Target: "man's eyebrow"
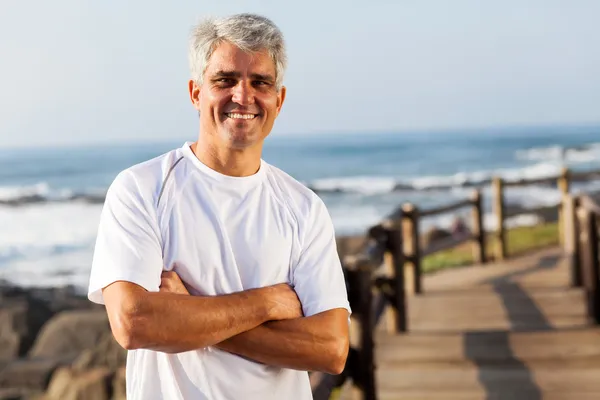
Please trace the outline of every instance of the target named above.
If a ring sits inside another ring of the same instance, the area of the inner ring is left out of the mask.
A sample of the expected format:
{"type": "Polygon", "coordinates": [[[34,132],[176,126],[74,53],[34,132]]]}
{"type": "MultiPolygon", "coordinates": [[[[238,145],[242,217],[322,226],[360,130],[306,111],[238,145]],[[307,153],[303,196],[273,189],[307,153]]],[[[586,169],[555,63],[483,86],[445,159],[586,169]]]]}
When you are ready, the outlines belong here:
{"type": "MultiPolygon", "coordinates": [[[[213,76],[216,78],[240,78],[242,73],[234,71],[218,70],[213,76]]],[[[250,75],[251,79],[255,80],[259,80],[266,81],[271,83],[275,81],[275,79],[272,75],[268,74],[262,74],[254,73],[250,75]]]]}
{"type": "Polygon", "coordinates": [[[213,75],[216,77],[230,77],[237,78],[241,76],[240,72],[232,71],[219,70],[213,75]]]}
{"type": "Polygon", "coordinates": [[[251,74],[251,78],[255,80],[260,80],[269,82],[273,82],[275,81],[274,77],[268,74],[251,74]]]}

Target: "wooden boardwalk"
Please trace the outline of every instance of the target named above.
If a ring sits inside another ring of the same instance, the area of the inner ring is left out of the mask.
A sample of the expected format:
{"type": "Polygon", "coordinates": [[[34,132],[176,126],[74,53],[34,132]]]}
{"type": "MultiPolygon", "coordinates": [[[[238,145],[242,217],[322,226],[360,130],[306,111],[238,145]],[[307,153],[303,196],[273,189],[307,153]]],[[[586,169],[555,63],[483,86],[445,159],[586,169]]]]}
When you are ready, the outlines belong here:
{"type": "MultiPolygon", "coordinates": [[[[583,290],[570,287],[570,272],[565,258],[558,248],[541,251],[505,262],[444,271],[424,278],[424,294],[409,297],[409,333],[397,335],[386,333],[383,320],[375,335],[375,351],[377,394],[378,399],[466,400],[485,399],[529,400],[542,399],[600,399],[600,329],[592,326],[587,320],[583,290]]],[[[341,399],[352,399],[350,385],[346,384],[341,393],[341,399]]]]}

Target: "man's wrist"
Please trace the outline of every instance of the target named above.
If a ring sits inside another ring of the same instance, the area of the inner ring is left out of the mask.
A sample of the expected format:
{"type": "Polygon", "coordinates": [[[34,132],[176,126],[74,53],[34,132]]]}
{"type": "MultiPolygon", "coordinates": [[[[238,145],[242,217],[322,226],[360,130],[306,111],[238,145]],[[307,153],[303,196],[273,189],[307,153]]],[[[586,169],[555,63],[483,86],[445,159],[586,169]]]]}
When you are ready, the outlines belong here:
{"type": "Polygon", "coordinates": [[[248,301],[255,305],[256,314],[260,317],[261,323],[276,319],[276,310],[271,299],[272,298],[271,293],[272,291],[270,287],[265,287],[261,288],[258,288],[248,291],[249,298],[248,301]]]}

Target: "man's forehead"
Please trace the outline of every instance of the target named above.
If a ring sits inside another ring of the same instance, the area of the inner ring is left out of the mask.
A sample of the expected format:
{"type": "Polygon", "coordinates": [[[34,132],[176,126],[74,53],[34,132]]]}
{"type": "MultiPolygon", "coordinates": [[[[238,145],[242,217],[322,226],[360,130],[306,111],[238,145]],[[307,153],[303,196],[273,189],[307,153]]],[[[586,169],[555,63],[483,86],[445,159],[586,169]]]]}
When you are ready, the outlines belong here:
{"type": "Polygon", "coordinates": [[[257,51],[252,53],[244,51],[233,45],[226,42],[220,45],[216,48],[208,61],[206,72],[212,74],[223,72],[229,72],[243,74],[275,75],[275,63],[266,50],[257,51]]]}

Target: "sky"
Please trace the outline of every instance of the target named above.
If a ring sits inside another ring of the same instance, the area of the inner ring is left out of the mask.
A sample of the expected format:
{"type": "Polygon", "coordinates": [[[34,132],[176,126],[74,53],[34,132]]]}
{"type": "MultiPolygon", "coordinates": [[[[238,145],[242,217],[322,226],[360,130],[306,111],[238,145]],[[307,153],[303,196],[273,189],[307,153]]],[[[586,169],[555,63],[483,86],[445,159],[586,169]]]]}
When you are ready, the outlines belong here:
{"type": "Polygon", "coordinates": [[[531,126],[600,124],[600,24],[600,0],[509,0],[497,1],[435,0],[303,1],[293,5],[280,1],[52,0],[0,0],[0,147],[195,139],[198,131],[197,116],[188,99],[187,41],[191,27],[202,17],[253,11],[271,18],[284,32],[290,64],[284,81],[287,88],[286,102],[273,130],[276,135],[364,132],[413,132],[501,126],[531,126]]]}

